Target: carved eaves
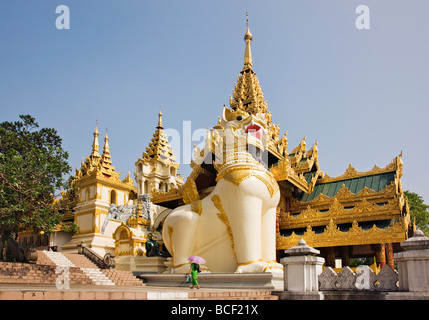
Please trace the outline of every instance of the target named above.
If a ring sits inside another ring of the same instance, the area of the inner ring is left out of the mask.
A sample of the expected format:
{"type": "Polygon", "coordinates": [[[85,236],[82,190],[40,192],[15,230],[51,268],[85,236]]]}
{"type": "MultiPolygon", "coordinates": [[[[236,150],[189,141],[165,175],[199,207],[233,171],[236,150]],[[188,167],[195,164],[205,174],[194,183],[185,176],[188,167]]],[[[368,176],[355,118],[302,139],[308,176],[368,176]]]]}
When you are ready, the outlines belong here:
{"type": "Polygon", "coordinates": [[[363,230],[359,225],[357,221],[353,221],[352,226],[347,232],[340,231],[337,225],[331,219],[322,233],[317,233],[313,231],[311,225],[307,226],[307,229],[302,236],[298,235],[293,232],[290,236],[286,237],[277,234],[276,245],[276,250],[285,250],[297,245],[300,239],[304,239],[308,245],[316,248],[336,246],[359,245],[379,243],[397,243],[407,239],[408,223],[404,220],[400,220],[390,227],[383,229],[379,228],[374,225],[371,229],[363,230]]]}
{"type": "Polygon", "coordinates": [[[381,205],[374,202],[367,201],[365,198],[361,198],[359,202],[352,208],[345,208],[336,197],[335,197],[328,210],[321,211],[309,205],[300,214],[296,215],[281,211],[280,216],[280,229],[288,229],[303,228],[309,225],[313,227],[317,226],[326,225],[329,220],[333,220],[337,224],[351,223],[355,220],[360,221],[368,221],[389,219],[401,217],[402,215],[402,208],[397,196],[386,203],[381,205]]]}

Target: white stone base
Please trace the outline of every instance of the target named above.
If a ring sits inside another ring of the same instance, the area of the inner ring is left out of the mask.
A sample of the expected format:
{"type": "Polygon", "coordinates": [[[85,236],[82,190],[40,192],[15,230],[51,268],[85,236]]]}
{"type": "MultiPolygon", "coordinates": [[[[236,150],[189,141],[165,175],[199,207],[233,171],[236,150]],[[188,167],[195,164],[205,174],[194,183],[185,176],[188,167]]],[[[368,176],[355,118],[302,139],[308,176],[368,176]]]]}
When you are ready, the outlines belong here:
{"type": "Polygon", "coordinates": [[[318,278],[322,271],[322,266],[324,262],[324,258],[316,256],[320,251],[308,246],[302,238],[296,246],[284,251],[288,256],[283,258],[279,261],[284,265],[284,290],[294,292],[318,292],[318,278]]]}
{"type": "Polygon", "coordinates": [[[156,274],[165,272],[166,268],[164,263],[168,258],[160,257],[154,257],[138,256],[129,255],[123,256],[115,257],[116,265],[116,270],[124,270],[133,272],[146,273],[156,273],[156,274]]]}
{"type": "MultiPolygon", "coordinates": [[[[272,274],[268,272],[264,273],[238,273],[240,274],[232,273],[228,274],[216,273],[200,273],[198,276],[198,281],[202,288],[233,289],[253,289],[276,290],[273,285],[272,280],[272,274]]],[[[138,277],[144,280],[145,284],[148,286],[175,287],[188,287],[191,285],[185,281],[186,277],[185,274],[140,274],[138,277]]]]}
{"type": "Polygon", "coordinates": [[[401,247],[406,251],[395,253],[394,257],[398,264],[400,291],[421,292],[429,292],[429,237],[426,237],[422,231],[417,230],[413,236],[407,240],[401,243],[401,247]]]}
{"type": "Polygon", "coordinates": [[[284,272],[282,271],[277,271],[279,272],[274,272],[272,273],[273,275],[271,282],[274,287],[274,290],[277,291],[283,291],[284,289],[284,272]]]}

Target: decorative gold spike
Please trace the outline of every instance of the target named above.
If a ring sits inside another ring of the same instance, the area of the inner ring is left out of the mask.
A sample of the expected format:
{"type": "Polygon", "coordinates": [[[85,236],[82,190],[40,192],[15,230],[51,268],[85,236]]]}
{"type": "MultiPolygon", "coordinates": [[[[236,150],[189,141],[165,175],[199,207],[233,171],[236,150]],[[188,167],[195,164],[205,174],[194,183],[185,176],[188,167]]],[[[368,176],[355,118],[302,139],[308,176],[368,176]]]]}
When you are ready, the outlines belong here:
{"type": "Polygon", "coordinates": [[[162,116],[161,107],[160,105],[160,110],[158,115],[159,117],[158,125],[157,128],[159,129],[163,129],[162,120],[162,116]]]}
{"type": "Polygon", "coordinates": [[[253,37],[251,33],[250,34],[249,26],[248,13],[246,13],[247,29],[245,34],[244,39],[246,42],[246,46],[244,58],[244,66],[250,68],[252,67],[252,60],[251,49],[250,44],[253,39],[253,37]]]}
{"type": "Polygon", "coordinates": [[[92,147],[92,151],[91,156],[96,157],[100,157],[99,150],[99,143],[98,138],[99,134],[98,129],[98,120],[96,120],[96,127],[93,134],[94,136],[92,147]]]}

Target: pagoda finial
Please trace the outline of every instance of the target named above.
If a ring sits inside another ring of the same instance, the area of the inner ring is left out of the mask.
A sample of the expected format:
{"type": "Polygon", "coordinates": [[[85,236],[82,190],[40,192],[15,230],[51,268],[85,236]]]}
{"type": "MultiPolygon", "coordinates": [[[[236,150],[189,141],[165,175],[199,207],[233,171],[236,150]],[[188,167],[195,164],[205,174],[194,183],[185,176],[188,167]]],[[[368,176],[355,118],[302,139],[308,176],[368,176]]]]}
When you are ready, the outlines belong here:
{"type": "Polygon", "coordinates": [[[249,25],[248,14],[246,11],[246,17],[247,29],[244,38],[245,42],[246,40],[246,45],[244,59],[244,66],[247,67],[251,68],[252,66],[252,60],[251,49],[250,44],[253,39],[253,37],[251,33],[250,34],[249,25]]]}
{"type": "Polygon", "coordinates": [[[162,116],[161,107],[160,105],[160,110],[158,115],[159,117],[158,125],[157,128],[159,129],[163,129],[162,120],[162,116]]]}
{"type": "Polygon", "coordinates": [[[107,133],[108,130],[106,128],[106,134],[104,140],[104,147],[102,156],[102,160],[101,160],[103,168],[106,170],[113,170],[114,172],[114,167],[112,167],[112,162],[110,154],[109,141],[109,139],[107,133]]]}
{"type": "Polygon", "coordinates": [[[92,147],[92,151],[91,156],[98,157],[100,157],[99,150],[99,143],[98,138],[99,134],[98,129],[98,118],[96,121],[96,127],[93,133],[94,137],[92,147]]]}
{"type": "Polygon", "coordinates": [[[107,135],[108,131],[108,130],[106,127],[106,134],[104,140],[104,147],[103,154],[109,154],[110,152],[108,141],[109,141],[108,134],[107,135]]]}

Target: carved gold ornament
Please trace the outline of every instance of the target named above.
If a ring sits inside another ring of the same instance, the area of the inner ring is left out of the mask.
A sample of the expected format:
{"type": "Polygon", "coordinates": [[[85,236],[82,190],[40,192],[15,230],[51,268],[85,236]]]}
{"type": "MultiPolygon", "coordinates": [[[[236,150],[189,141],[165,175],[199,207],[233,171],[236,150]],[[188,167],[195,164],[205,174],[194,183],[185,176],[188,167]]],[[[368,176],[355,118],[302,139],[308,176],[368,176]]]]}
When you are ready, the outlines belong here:
{"type": "Polygon", "coordinates": [[[255,177],[265,184],[269,192],[271,197],[280,189],[276,180],[272,174],[263,169],[255,168],[254,166],[238,165],[225,170],[217,176],[216,181],[219,181],[220,179],[224,179],[238,186],[245,180],[251,177],[255,177]]]}
{"type": "Polygon", "coordinates": [[[356,245],[380,243],[394,243],[403,241],[407,239],[407,225],[406,221],[402,219],[386,229],[377,228],[375,224],[371,229],[364,230],[359,226],[357,220],[353,221],[352,226],[347,232],[341,231],[331,218],[323,233],[317,234],[313,231],[311,225],[307,226],[307,229],[302,236],[298,235],[293,232],[290,236],[286,237],[277,234],[276,245],[276,250],[283,250],[296,246],[301,238],[305,240],[308,245],[317,248],[324,247],[339,246],[356,245]]]}
{"type": "Polygon", "coordinates": [[[224,210],[220,197],[217,195],[213,195],[211,198],[216,208],[221,212],[217,214],[217,215],[220,220],[225,224],[226,228],[226,230],[230,238],[231,242],[231,247],[233,251],[235,258],[237,259],[236,253],[235,250],[235,246],[233,234],[229,221],[229,220],[224,210]]]}

